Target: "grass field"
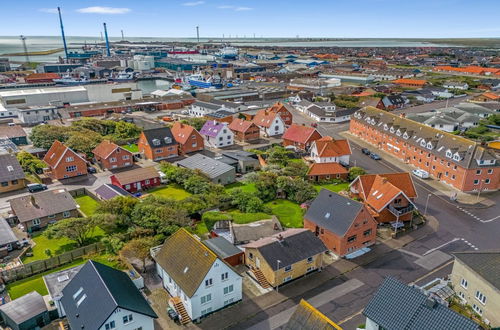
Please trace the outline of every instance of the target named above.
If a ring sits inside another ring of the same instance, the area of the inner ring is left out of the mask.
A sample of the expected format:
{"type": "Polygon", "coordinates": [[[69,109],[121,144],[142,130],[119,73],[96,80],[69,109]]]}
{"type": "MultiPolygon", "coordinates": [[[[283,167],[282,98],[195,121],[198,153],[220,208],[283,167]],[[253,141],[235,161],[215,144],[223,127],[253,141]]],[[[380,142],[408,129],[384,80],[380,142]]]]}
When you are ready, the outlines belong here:
{"type": "Polygon", "coordinates": [[[242,191],[252,193],[256,193],[257,191],[257,190],[254,183],[248,183],[236,182],[225,186],[226,191],[227,190],[231,190],[237,188],[241,189],[242,191]]]}
{"type": "Polygon", "coordinates": [[[332,184],[318,185],[314,185],[315,189],[318,191],[319,191],[323,188],[336,192],[344,191],[348,190],[349,184],[350,183],[341,183],[339,184],[332,184]]]}
{"type": "MultiPolygon", "coordinates": [[[[40,233],[35,234],[32,239],[35,243],[35,245],[32,249],[33,256],[27,257],[22,260],[24,264],[31,262],[45,259],[49,258],[45,251],[50,249],[52,257],[53,256],[78,248],[76,242],[67,238],[54,238],[50,239],[42,232],[38,232],[40,233]]],[[[96,227],[94,231],[92,236],[93,240],[97,240],[105,234],[100,228],[96,227]]],[[[82,217],[82,221],[84,220],[82,217]]]]}
{"type": "Polygon", "coordinates": [[[133,153],[137,153],[139,151],[138,148],[137,144],[131,144],[127,145],[122,145],[121,147],[133,153]]]}
{"type": "MultiPolygon", "coordinates": [[[[71,263],[51,270],[19,281],[17,281],[7,285],[7,290],[12,300],[20,297],[30,292],[35,291],[39,292],[42,296],[48,294],[47,289],[44,282],[42,277],[48,274],[73,267],[82,264],[89,259],[81,259],[83,260],[78,260],[71,263]]],[[[116,260],[112,261],[110,255],[98,255],[94,256],[91,256],[90,259],[107,265],[113,267],[117,268],[119,264],[116,260]]]]}
{"type": "Polygon", "coordinates": [[[80,210],[88,217],[93,215],[99,203],[89,196],[85,195],[83,195],[74,198],[78,205],[80,205],[80,210]]]}
{"type": "Polygon", "coordinates": [[[271,215],[264,213],[260,212],[256,213],[243,213],[239,211],[238,212],[237,210],[229,212],[235,224],[245,224],[257,221],[271,218],[271,215]]]}
{"type": "Polygon", "coordinates": [[[267,203],[265,205],[271,208],[273,214],[277,216],[283,226],[290,228],[303,228],[303,211],[299,205],[287,200],[275,200],[267,203]]]}
{"type": "Polygon", "coordinates": [[[171,198],[177,200],[181,200],[191,196],[191,194],[183,189],[179,187],[168,185],[170,186],[166,186],[152,189],[146,193],[167,198],[171,198]]]}

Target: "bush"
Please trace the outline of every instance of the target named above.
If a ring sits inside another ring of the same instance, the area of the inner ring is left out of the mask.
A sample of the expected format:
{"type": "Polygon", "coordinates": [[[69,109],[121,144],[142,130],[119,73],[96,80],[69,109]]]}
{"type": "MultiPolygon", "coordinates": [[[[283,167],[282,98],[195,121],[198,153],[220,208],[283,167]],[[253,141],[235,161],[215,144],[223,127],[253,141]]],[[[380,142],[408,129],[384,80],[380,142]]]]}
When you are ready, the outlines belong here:
{"type": "Polygon", "coordinates": [[[212,211],[208,211],[210,212],[205,212],[202,217],[202,220],[205,224],[209,232],[213,227],[216,222],[226,220],[232,220],[232,217],[228,214],[220,212],[212,211]]]}
{"type": "Polygon", "coordinates": [[[352,181],[356,179],[359,175],[363,175],[367,173],[366,172],[363,168],[359,167],[351,167],[349,170],[349,172],[348,177],[350,181],[352,181]]]}

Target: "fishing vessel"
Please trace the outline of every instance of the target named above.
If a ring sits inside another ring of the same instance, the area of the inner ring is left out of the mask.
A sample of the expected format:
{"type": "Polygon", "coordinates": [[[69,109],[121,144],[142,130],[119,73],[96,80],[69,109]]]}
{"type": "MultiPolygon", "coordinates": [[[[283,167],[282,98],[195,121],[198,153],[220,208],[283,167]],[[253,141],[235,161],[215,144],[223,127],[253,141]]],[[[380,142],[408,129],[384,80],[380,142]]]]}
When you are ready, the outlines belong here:
{"type": "Polygon", "coordinates": [[[220,56],[224,59],[231,60],[235,60],[238,56],[238,49],[234,47],[227,46],[223,48],[222,48],[220,52],[220,56]]]}
{"type": "Polygon", "coordinates": [[[56,84],[69,85],[80,85],[89,84],[92,82],[84,77],[76,78],[68,74],[67,74],[57,79],[53,79],[53,80],[56,84]]]}
{"type": "Polygon", "coordinates": [[[210,76],[206,78],[200,73],[196,73],[189,76],[188,77],[188,83],[192,86],[200,88],[222,88],[223,86],[220,80],[220,78],[216,78],[212,76],[210,76]]]}
{"type": "Polygon", "coordinates": [[[133,72],[120,71],[117,75],[110,78],[110,81],[117,82],[130,82],[135,80],[135,73],[133,72]]]}

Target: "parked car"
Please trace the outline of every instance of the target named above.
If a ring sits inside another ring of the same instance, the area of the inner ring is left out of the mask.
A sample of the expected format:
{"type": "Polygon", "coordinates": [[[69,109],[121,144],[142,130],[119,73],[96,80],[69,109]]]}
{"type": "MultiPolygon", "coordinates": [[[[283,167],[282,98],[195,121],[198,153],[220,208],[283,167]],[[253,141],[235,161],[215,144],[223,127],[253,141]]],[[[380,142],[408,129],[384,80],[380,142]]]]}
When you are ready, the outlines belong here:
{"type": "Polygon", "coordinates": [[[311,127],[316,128],[318,127],[318,124],[316,123],[311,123],[311,127]]]}
{"type": "Polygon", "coordinates": [[[363,154],[368,155],[369,155],[372,153],[368,150],[370,149],[364,148],[361,149],[361,150],[363,154]]]}
{"type": "Polygon", "coordinates": [[[97,171],[95,167],[89,166],[87,168],[88,173],[93,174],[97,173],[97,171]]]}
{"type": "Polygon", "coordinates": [[[30,243],[28,239],[26,238],[24,238],[16,242],[17,248],[18,249],[23,249],[21,248],[26,247],[30,245],[30,243]]]}
{"type": "Polygon", "coordinates": [[[370,153],[370,158],[374,159],[375,160],[381,160],[381,158],[378,154],[374,153],[370,153]]]}
{"type": "Polygon", "coordinates": [[[429,178],[429,173],[427,171],[419,169],[416,169],[412,171],[413,175],[414,175],[420,178],[425,179],[429,178]]]}
{"type": "Polygon", "coordinates": [[[28,191],[31,193],[42,191],[47,189],[47,185],[38,183],[27,184],[28,191]]]}

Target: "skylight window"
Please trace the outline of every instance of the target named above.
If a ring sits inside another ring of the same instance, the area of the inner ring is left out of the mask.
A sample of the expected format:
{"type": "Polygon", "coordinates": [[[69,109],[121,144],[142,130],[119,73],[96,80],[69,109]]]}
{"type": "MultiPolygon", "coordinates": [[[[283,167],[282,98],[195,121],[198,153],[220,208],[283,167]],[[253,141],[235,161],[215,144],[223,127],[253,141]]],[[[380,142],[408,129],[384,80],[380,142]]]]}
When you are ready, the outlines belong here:
{"type": "Polygon", "coordinates": [[[185,269],[183,271],[184,274],[188,272],[187,271],[189,270],[189,267],[185,267],[185,269]]]}
{"type": "Polygon", "coordinates": [[[81,298],[77,301],[76,305],[77,307],[86,299],[87,295],[85,294],[83,294],[81,298]]]}
{"type": "Polygon", "coordinates": [[[83,287],[80,287],[77,292],[73,295],[73,299],[76,300],[79,295],[83,292],[83,287]]]}
{"type": "Polygon", "coordinates": [[[9,166],[11,165],[7,166],[7,170],[10,172],[12,172],[14,170],[13,167],[14,166],[9,166]]]}
{"type": "Polygon", "coordinates": [[[58,282],[63,282],[69,280],[69,276],[66,274],[62,275],[57,277],[58,282]]]}
{"type": "Polygon", "coordinates": [[[331,214],[328,212],[325,214],[325,218],[329,218],[331,214]]]}
{"type": "Polygon", "coordinates": [[[375,190],[372,194],[372,196],[375,196],[378,192],[378,190],[375,190]]]}
{"type": "Polygon", "coordinates": [[[379,199],[383,196],[383,193],[382,193],[376,197],[377,201],[379,199]]]}

